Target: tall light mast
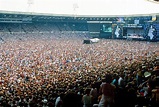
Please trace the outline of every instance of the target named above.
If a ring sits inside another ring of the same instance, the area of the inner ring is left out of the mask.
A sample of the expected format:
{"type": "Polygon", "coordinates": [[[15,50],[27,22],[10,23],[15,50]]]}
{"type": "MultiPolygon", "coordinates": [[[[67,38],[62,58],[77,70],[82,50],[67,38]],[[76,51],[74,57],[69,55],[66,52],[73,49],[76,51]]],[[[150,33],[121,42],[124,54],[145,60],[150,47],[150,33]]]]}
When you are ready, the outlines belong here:
{"type": "Polygon", "coordinates": [[[29,0],[27,1],[28,7],[27,12],[32,13],[33,12],[33,8],[34,0],[29,0]]]}
{"type": "Polygon", "coordinates": [[[77,0],[73,3],[73,14],[75,18],[77,15],[77,9],[79,8],[77,0]]]}

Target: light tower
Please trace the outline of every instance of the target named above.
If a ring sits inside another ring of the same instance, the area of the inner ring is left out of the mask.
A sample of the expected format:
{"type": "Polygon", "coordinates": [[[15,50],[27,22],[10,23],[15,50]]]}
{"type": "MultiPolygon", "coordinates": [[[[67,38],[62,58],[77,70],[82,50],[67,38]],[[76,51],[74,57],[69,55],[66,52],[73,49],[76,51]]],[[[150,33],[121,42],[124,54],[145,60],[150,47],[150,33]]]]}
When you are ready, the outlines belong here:
{"type": "Polygon", "coordinates": [[[76,18],[77,12],[77,10],[76,12],[77,8],[79,8],[77,1],[73,3],[73,13],[75,18],[76,18]]]}
{"type": "Polygon", "coordinates": [[[32,7],[34,3],[34,0],[29,0],[27,1],[28,7],[27,12],[28,12],[32,13],[33,11],[33,7],[32,7]]]}

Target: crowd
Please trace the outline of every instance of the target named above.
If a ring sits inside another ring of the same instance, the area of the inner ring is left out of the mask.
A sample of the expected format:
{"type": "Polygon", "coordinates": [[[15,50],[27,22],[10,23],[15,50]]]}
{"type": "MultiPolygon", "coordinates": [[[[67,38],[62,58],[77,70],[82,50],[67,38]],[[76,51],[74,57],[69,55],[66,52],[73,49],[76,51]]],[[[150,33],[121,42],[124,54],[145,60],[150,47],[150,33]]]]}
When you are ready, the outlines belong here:
{"type": "Polygon", "coordinates": [[[5,107],[75,107],[90,107],[95,106],[104,107],[101,101],[103,99],[103,95],[111,95],[113,99],[111,105],[115,107],[120,105],[127,107],[133,107],[136,105],[145,105],[147,104],[140,104],[144,102],[150,102],[146,105],[152,104],[151,103],[149,98],[148,100],[144,97],[153,98],[148,95],[152,92],[145,90],[153,83],[151,86],[152,90],[156,84],[154,86],[154,82],[157,75],[152,75],[155,67],[159,65],[159,45],[156,41],[155,43],[140,41],[112,40],[102,40],[98,43],[90,44],[83,44],[84,35],[81,39],[79,35],[73,34],[69,34],[66,37],[65,34],[57,35],[50,34],[49,36],[44,34],[25,34],[27,35],[19,36],[15,35],[4,39],[5,40],[0,46],[0,106],[5,107]],[[106,89],[103,87],[107,87],[114,90],[111,94],[102,90],[106,89]],[[143,74],[147,71],[151,72],[151,75],[147,77],[143,74]],[[109,81],[108,83],[113,84],[112,88],[108,85],[105,84],[109,81]],[[111,80],[107,80],[108,77],[111,80]]]}

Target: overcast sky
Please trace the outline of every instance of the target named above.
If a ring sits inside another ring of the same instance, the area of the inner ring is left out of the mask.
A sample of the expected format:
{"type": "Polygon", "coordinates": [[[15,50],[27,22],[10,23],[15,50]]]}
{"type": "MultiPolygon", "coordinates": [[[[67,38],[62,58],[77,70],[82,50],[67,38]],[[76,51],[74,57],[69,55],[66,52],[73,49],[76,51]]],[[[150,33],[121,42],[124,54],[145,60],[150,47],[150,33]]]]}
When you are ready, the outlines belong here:
{"type": "Polygon", "coordinates": [[[3,11],[11,11],[30,12],[42,13],[61,14],[82,15],[123,15],[140,14],[159,13],[159,3],[147,2],[149,1],[143,0],[0,0],[0,10],[3,11]]]}

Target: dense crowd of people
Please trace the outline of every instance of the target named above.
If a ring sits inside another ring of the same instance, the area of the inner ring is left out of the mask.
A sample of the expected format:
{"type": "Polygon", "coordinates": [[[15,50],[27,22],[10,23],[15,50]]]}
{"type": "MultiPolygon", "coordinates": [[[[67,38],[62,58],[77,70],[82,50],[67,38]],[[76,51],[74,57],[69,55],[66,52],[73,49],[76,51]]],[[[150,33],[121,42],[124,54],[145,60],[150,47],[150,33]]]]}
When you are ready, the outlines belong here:
{"type": "Polygon", "coordinates": [[[106,105],[110,105],[112,107],[120,106],[129,107],[134,107],[135,105],[142,106],[146,106],[158,103],[152,99],[152,90],[157,86],[156,81],[157,74],[153,75],[154,68],[159,65],[159,44],[156,42],[134,41],[105,39],[101,39],[98,43],[90,44],[83,44],[83,39],[87,36],[83,34],[78,35],[76,34],[62,34],[58,35],[50,34],[28,34],[16,36],[16,34],[12,37],[2,37],[6,39],[0,44],[0,106],[5,107],[76,107],[94,107],[92,106],[106,107],[106,105]],[[152,75],[143,75],[148,72],[152,75]],[[105,89],[110,89],[109,91],[105,89]]]}

